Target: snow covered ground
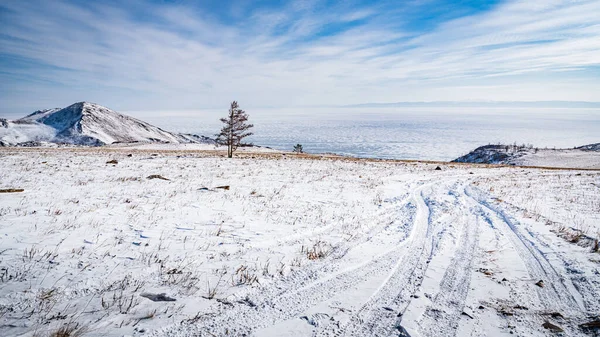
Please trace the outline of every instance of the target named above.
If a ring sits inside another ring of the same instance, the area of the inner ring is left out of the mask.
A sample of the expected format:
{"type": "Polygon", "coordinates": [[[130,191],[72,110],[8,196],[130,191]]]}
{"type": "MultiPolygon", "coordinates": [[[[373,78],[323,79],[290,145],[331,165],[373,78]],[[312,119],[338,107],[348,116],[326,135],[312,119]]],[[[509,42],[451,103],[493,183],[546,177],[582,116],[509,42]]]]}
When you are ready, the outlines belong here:
{"type": "Polygon", "coordinates": [[[532,336],[563,335],[570,336],[599,335],[592,325],[600,312],[600,255],[592,249],[600,230],[600,171],[522,169],[517,167],[490,168],[460,164],[438,164],[299,158],[289,154],[246,153],[242,158],[226,159],[204,152],[116,147],[88,149],[0,149],[0,189],[25,189],[21,192],[0,193],[0,329],[2,335],[46,336],[61,329],[81,331],[90,336],[399,336],[532,336]]]}
{"type": "Polygon", "coordinates": [[[600,169],[600,151],[566,150],[541,150],[536,153],[531,153],[516,160],[515,159],[515,164],[521,166],[535,166],[556,167],[589,168],[600,169]]]}

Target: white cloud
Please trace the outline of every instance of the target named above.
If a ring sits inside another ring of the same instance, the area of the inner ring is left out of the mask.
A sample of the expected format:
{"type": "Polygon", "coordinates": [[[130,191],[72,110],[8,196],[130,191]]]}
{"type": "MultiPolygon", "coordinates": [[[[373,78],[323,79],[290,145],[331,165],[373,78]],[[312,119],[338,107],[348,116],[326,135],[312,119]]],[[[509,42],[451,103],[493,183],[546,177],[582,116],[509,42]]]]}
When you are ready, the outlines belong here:
{"type": "Polygon", "coordinates": [[[251,14],[237,25],[227,25],[183,6],[164,6],[143,11],[154,20],[142,21],[135,19],[127,10],[97,5],[92,11],[59,1],[31,4],[10,1],[10,23],[4,27],[0,43],[2,52],[48,65],[33,72],[28,68],[10,68],[2,81],[15,81],[3,87],[2,102],[12,101],[0,109],[37,104],[36,108],[60,106],[86,99],[120,109],[185,108],[226,105],[229,100],[236,99],[248,106],[276,106],[330,104],[347,104],[382,101],[495,99],[522,100],[597,100],[600,84],[597,68],[600,64],[600,1],[507,2],[490,11],[448,21],[421,35],[370,19],[375,13],[375,9],[365,8],[322,12],[314,9],[314,3],[251,14]],[[334,34],[315,38],[314,34],[325,27],[355,20],[362,22],[334,34]],[[581,70],[596,69],[595,73],[581,70]]]}

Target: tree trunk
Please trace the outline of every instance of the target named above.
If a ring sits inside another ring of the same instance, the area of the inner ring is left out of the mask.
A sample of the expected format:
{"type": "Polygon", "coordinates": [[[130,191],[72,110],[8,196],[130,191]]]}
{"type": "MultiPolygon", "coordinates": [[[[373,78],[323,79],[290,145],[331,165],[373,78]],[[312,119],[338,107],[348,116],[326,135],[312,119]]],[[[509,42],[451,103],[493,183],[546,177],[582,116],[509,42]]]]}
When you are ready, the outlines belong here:
{"type": "Polygon", "coordinates": [[[234,110],[232,109],[230,109],[229,121],[230,123],[230,131],[228,137],[228,158],[232,158],[233,152],[233,143],[234,139],[233,135],[234,115],[234,110]]]}

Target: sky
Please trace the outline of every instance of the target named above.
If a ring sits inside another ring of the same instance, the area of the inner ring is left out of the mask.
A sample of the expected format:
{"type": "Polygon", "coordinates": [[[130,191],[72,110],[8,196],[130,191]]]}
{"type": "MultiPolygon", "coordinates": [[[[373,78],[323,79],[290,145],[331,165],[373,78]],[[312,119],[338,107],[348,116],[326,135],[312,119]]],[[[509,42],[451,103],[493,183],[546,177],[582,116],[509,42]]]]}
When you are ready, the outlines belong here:
{"type": "Polygon", "coordinates": [[[234,99],[244,107],[302,107],[414,101],[541,101],[552,100],[575,101],[600,101],[600,0],[488,1],[465,0],[459,1],[426,0],[354,1],[151,0],[105,1],[59,0],[2,0],[0,4],[0,115],[28,113],[37,109],[66,106],[79,101],[91,101],[119,111],[136,110],[194,109],[226,107],[234,99]]]}

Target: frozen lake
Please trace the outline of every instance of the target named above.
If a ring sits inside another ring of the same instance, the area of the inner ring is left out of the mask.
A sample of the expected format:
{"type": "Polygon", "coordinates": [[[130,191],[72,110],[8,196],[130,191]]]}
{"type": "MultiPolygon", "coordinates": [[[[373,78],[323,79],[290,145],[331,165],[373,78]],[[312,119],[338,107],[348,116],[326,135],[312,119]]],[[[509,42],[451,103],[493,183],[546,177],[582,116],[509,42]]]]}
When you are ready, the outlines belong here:
{"type": "MultiPolygon", "coordinates": [[[[361,157],[407,159],[451,160],[481,145],[500,143],[532,144],[537,147],[566,148],[600,142],[600,109],[574,108],[551,109],[547,108],[426,108],[412,107],[408,108],[318,108],[296,109],[246,109],[255,127],[251,141],[255,144],[283,150],[291,150],[294,144],[300,143],[310,153],[335,153],[361,157]]],[[[226,114],[226,109],[214,110],[149,112],[137,111],[124,112],[171,131],[193,133],[212,137],[222,127],[218,119],[226,114]]]]}

